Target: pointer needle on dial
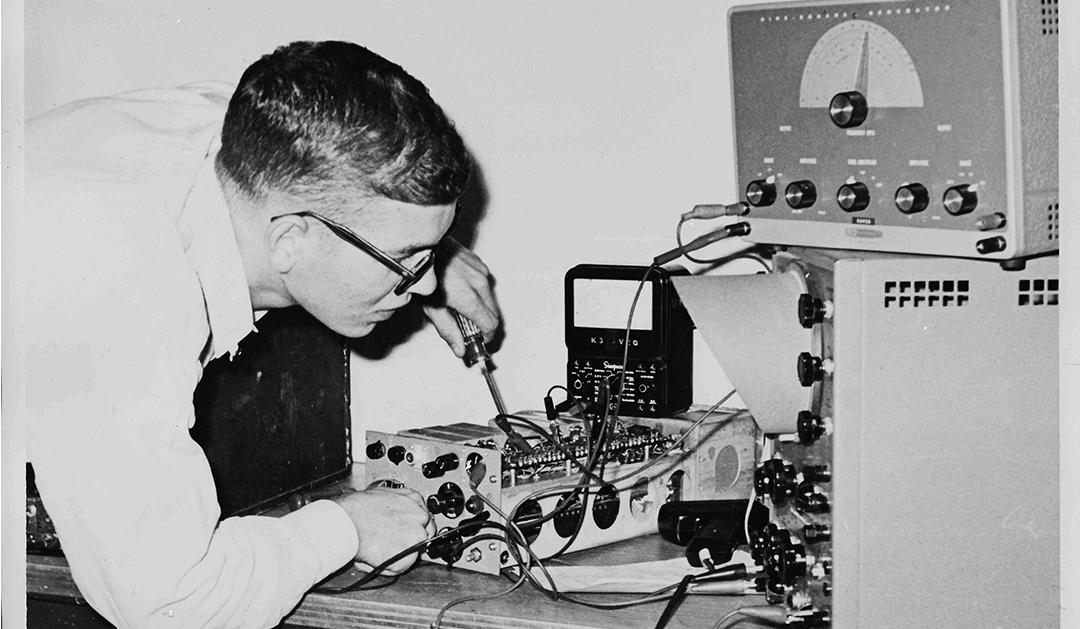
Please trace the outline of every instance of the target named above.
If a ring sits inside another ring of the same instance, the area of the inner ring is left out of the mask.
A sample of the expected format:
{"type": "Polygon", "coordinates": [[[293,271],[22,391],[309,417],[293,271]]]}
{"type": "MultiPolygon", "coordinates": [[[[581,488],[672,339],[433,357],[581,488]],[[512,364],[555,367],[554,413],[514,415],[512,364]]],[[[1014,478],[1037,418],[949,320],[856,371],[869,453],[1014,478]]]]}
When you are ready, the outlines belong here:
{"type": "Polygon", "coordinates": [[[865,32],[863,38],[861,51],[854,90],[867,97],[869,65],[869,32],[865,32]]]}

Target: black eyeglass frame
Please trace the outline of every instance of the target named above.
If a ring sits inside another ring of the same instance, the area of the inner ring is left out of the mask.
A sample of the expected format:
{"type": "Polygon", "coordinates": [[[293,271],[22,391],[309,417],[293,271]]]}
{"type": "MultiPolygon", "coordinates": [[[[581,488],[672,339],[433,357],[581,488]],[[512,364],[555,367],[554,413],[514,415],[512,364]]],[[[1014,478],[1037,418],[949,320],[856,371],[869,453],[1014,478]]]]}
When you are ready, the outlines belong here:
{"type": "Polygon", "coordinates": [[[289,216],[295,216],[312,218],[322,223],[340,238],[362,250],[399,275],[402,279],[394,286],[394,295],[401,295],[424,277],[433,265],[435,260],[435,249],[431,250],[416,264],[410,269],[347,227],[331,219],[311,211],[298,211],[270,217],[272,221],[289,216]]]}

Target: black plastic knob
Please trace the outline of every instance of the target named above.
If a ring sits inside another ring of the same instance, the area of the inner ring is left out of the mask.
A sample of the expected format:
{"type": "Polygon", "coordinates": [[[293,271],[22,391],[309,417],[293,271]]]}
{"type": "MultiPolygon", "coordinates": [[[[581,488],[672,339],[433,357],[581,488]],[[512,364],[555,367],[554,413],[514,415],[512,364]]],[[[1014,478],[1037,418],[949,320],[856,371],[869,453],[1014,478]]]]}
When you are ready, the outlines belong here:
{"type": "Polygon", "coordinates": [[[817,200],[816,189],[813,183],[807,180],[801,180],[790,183],[785,190],[785,199],[789,206],[795,209],[801,209],[811,207],[817,200]]]}
{"type": "Polygon", "coordinates": [[[816,483],[808,481],[804,481],[798,485],[795,491],[795,506],[800,512],[818,514],[830,512],[830,505],[827,496],[821,492],[816,483]]]}
{"type": "Polygon", "coordinates": [[[900,212],[907,214],[913,214],[924,211],[929,206],[929,193],[926,187],[918,183],[910,183],[898,188],[894,197],[894,201],[897,208],[900,212]]]}
{"type": "Polygon", "coordinates": [[[803,537],[807,544],[815,544],[830,541],[831,537],[831,531],[828,526],[819,524],[808,524],[803,527],[803,537]]]}
{"type": "Polygon", "coordinates": [[[805,445],[809,445],[815,442],[825,434],[825,428],[824,421],[820,416],[808,411],[799,411],[797,418],[797,434],[801,443],[805,445]]]}
{"type": "Polygon", "coordinates": [[[393,446],[388,449],[387,454],[388,460],[395,465],[399,464],[405,458],[406,450],[404,446],[396,445],[398,446],[393,446]]]}
{"type": "Polygon", "coordinates": [[[440,456],[430,462],[423,464],[421,468],[423,475],[427,478],[436,478],[442,476],[445,472],[456,469],[459,465],[459,459],[457,455],[453,453],[449,453],[440,456]]]}
{"type": "Polygon", "coordinates": [[[868,187],[861,182],[845,183],[838,189],[836,194],[837,202],[841,209],[847,212],[856,212],[864,210],[869,205],[870,199],[870,193],[868,187]]]}
{"type": "Polygon", "coordinates": [[[806,575],[807,571],[806,550],[803,545],[789,539],[782,546],[780,555],[779,570],[781,579],[789,585],[806,575]]]}
{"type": "Polygon", "coordinates": [[[979,217],[976,221],[976,228],[981,231],[989,231],[1002,228],[1006,225],[1007,219],[1006,215],[1001,212],[996,212],[979,217]]]}
{"type": "Polygon", "coordinates": [[[976,251],[981,254],[988,254],[1002,251],[1007,247],[1007,242],[1005,238],[1001,236],[994,237],[981,240],[976,243],[976,251]]]}
{"type": "Polygon", "coordinates": [[[380,459],[385,453],[385,447],[381,440],[367,445],[366,454],[369,460],[373,460],[380,459]]]}
{"type": "Polygon", "coordinates": [[[825,315],[825,308],[823,300],[814,298],[810,293],[804,293],[799,296],[797,307],[799,321],[803,328],[810,329],[814,325],[823,322],[825,315]]]}
{"type": "Polygon", "coordinates": [[[807,465],[802,468],[802,476],[805,481],[821,483],[831,482],[831,473],[830,468],[826,465],[807,465]]]}
{"type": "Polygon", "coordinates": [[[436,494],[428,496],[427,501],[428,510],[433,514],[438,515],[440,514],[450,518],[455,518],[462,513],[465,503],[464,495],[461,490],[455,483],[443,483],[436,494]]]}
{"type": "Polygon", "coordinates": [[[797,363],[797,372],[800,383],[805,387],[811,387],[815,382],[823,380],[824,372],[822,359],[813,355],[808,352],[803,352],[798,356],[797,363]]]}
{"type": "Polygon", "coordinates": [[[749,204],[756,207],[768,206],[774,203],[776,199],[776,185],[765,180],[754,180],[749,183],[746,188],[746,197],[749,204]]]}
{"type": "Polygon", "coordinates": [[[948,188],[943,196],[943,203],[946,210],[949,214],[956,216],[963,215],[972,212],[978,206],[978,201],[976,191],[970,186],[966,184],[962,184],[948,188]]]}
{"type": "Polygon", "coordinates": [[[768,496],[776,504],[782,504],[788,498],[793,495],[796,488],[796,474],[793,466],[779,459],[768,459],[755,472],[755,490],[759,495],[768,496]]]}
{"type": "Polygon", "coordinates": [[[868,111],[868,106],[865,96],[857,91],[849,91],[836,94],[830,101],[829,110],[830,119],[840,128],[850,128],[862,124],[866,119],[868,111]]]}

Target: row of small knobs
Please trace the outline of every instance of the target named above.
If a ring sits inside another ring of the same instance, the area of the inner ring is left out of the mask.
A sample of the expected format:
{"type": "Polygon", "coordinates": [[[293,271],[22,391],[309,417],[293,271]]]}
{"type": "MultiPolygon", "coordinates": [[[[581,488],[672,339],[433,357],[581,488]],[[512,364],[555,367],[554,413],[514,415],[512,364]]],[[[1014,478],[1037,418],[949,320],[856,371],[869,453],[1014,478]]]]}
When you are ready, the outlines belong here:
{"type": "MultiPolygon", "coordinates": [[[[942,198],[942,204],[949,214],[959,216],[973,212],[979,203],[975,189],[967,184],[958,184],[947,189],[942,198]]],[[[930,203],[929,192],[923,184],[909,183],[897,189],[894,196],[894,202],[898,210],[905,214],[915,214],[926,210],[930,203]]],[[[871,196],[868,186],[860,182],[851,182],[840,186],[836,193],[837,204],[846,212],[859,212],[869,207],[871,196]]],[[[786,204],[795,209],[805,209],[814,205],[818,198],[816,187],[810,180],[800,180],[787,184],[784,194],[786,204]]],[[[746,198],[750,205],[756,207],[765,207],[775,203],[777,192],[775,184],[765,179],[751,181],[746,187],[746,198]]],[[[979,228],[994,229],[1004,224],[1004,215],[988,215],[995,218],[984,220],[979,228]]]]}

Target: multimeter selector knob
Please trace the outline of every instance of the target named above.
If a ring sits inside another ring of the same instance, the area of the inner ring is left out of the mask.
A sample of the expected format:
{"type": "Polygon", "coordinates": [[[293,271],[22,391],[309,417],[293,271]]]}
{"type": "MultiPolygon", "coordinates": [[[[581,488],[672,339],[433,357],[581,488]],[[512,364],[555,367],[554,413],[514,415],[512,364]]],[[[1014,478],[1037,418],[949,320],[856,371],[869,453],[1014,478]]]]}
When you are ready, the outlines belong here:
{"type": "Polygon", "coordinates": [[[857,212],[863,210],[869,205],[870,199],[870,195],[868,187],[865,184],[858,182],[843,184],[838,190],[836,196],[838,205],[846,212],[857,212]]]}
{"type": "Polygon", "coordinates": [[[925,210],[929,204],[929,194],[927,188],[921,184],[917,183],[911,183],[898,188],[894,198],[896,207],[903,213],[908,214],[914,214],[925,210]]]}
{"type": "Polygon", "coordinates": [[[845,128],[855,127],[863,123],[867,117],[868,107],[865,96],[857,91],[837,93],[830,102],[829,109],[830,118],[838,127],[845,128]]]}
{"type": "Polygon", "coordinates": [[[947,212],[952,215],[957,216],[972,212],[978,204],[977,194],[973,188],[965,183],[948,188],[943,197],[943,203],[947,212]]]}
{"type": "Polygon", "coordinates": [[[816,189],[813,183],[807,180],[801,180],[790,183],[786,188],[785,193],[785,198],[789,206],[795,209],[807,208],[811,206],[815,203],[817,198],[816,189]]]}
{"type": "Polygon", "coordinates": [[[776,199],[776,185],[766,180],[756,180],[751,182],[747,185],[746,192],[746,198],[750,205],[757,207],[768,206],[773,204],[776,199]]]}
{"type": "Polygon", "coordinates": [[[823,362],[821,358],[814,356],[808,352],[803,352],[798,356],[797,363],[797,372],[800,383],[805,387],[811,387],[816,381],[821,381],[824,377],[823,362]]]}

